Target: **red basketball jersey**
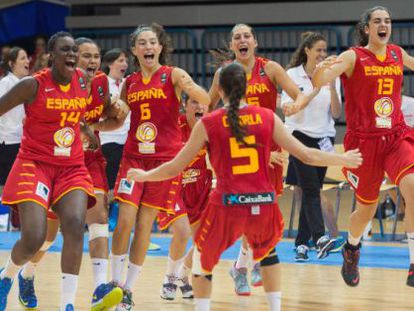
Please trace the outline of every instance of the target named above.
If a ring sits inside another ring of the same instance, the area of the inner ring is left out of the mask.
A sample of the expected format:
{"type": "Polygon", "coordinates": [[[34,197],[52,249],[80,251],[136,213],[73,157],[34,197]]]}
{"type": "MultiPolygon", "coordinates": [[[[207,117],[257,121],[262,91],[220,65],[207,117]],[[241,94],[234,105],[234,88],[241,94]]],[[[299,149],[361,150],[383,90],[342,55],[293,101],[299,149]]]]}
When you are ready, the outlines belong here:
{"type": "MultiPolygon", "coordinates": [[[[105,98],[108,91],[108,79],[106,75],[102,72],[98,72],[95,76],[91,82],[91,87],[89,96],[87,100],[87,110],[84,115],[85,121],[89,124],[95,123],[99,121],[103,113],[105,102],[105,98]]],[[[90,158],[104,157],[101,148],[95,151],[85,150],[85,160],[87,164],[90,158]]],[[[99,141],[99,132],[95,130],[95,135],[99,141]]]]}
{"type": "Polygon", "coordinates": [[[227,118],[227,111],[223,108],[215,111],[209,115],[202,118],[207,134],[209,142],[207,146],[211,163],[216,173],[217,179],[217,186],[211,196],[211,201],[217,204],[232,205],[238,205],[247,204],[252,205],[269,204],[275,202],[275,189],[271,182],[269,172],[269,167],[270,149],[273,141],[272,136],[274,124],[274,113],[268,109],[250,105],[240,109],[240,120],[241,124],[246,125],[248,129],[247,135],[244,140],[251,144],[257,144],[253,147],[244,146],[238,143],[231,133],[227,118]]]}
{"type": "MultiPolygon", "coordinates": [[[[182,184],[184,189],[189,184],[197,182],[198,178],[207,174],[206,153],[206,148],[203,148],[198,154],[190,163],[182,173],[182,184]]],[[[179,119],[179,124],[181,129],[183,142],[187,142],[190,136],[192,130],[188,123],[185,115],[181,115],[179,119]]]]}
{"type": "Polygon", "coordinates": [[[105,97],[108,91],[108,79],[104,72],[98,72],[93,79],[91,83],[91,87],[89,96],[87,102],[87,110],[84,116],[85,120],[89,124],[98,122],[103,113],[105,101],[105,97]]]}
{"type": "Polygon", "coordinates": [[[178,123],[180,102],[176,95],[171,76],[173,67],[165,66],[161,66],[153,75],[149,81],[144,80],[141,72],[137,72],[130,75],[126,80],[127,102],[131,110],[131,122],[127,140],[124,149],[124,154],[131,157],[142,158],[149,158],[163,160],[168,160],[174,157],[182,147],[181,132],[178,123]]]}
{"type": "Polygon", "coordinates": [[[343,84],[346,104],[345,109],[347,125],[347,130],[365,133],[385,133],[399,125],[405,125],[404,120],[401,110],[401,90],[403,78],[403,62],[401,48],[395,45],[388,44],[387,47],[386,57],[384,61],[380,61],[371,51],[363,47],[353,47],[352,49],[356,54],[356,58],[354,70],[352,76],[348,78],[344,73],[341,77],[343,84]]]}
{"type": "Polygon", "coordinates": [[[78,165],[83,164],[84,158],[80,136],[80,127],[79,123],[86,109],[87,103],[87,90],[84,75],[77,69],[73,74],[72,79],[70,84],[66,86],[61,86],[53,80],[51,70],[47,69],[36,73],[34,77],[38,83],[38,89],[37,94],[33,102],[25,105],[26,119],[24,124],[22,141],[18,157],[22,159],[26,159],[44,162],[51,164],[63,166],[78,165]]]}
{"type": "Polygon", "coordinates": [[[252,73],[247,78],[246,100],[248,104],[262,107],[270,109],[274,112],[276,111],[277,93],[277,89],[273,83],[265,73],[265,65],[270,60],[260,57],[256,57],[255,64],[253,68],[252,73]]]}

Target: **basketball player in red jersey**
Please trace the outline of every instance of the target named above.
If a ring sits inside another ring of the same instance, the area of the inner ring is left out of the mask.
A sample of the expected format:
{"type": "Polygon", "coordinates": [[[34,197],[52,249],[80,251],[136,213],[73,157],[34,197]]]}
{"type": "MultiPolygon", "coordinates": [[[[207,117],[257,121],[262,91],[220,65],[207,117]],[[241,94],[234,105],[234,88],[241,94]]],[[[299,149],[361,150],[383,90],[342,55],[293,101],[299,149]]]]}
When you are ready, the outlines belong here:
{"type": "Polygon", "coordinates": [[[136,56],[139,69],[128,77],[125,82],[120,96],[122,100],[126,101],[131,111],[131,123],[120,168],[115,186],[115,198],[120,201],[118,223],[113,235],[112,252],[112,268],[113,280],[118,284],[122,283],[122,272],[128,249],[131,230],[135,225],[135,232],[130,251],[129,262],[126,281],[124,285],[124,300],[118,307],[119,310],[130,310],[132,305],[131,291],[139,274],[145,258],[149,243],[152,224],[160,210],[173,213],[173,200],[180,185],[180,180],[176,178],[167,181],[154,183],[130,183],[126,178],[127,170],[132,167],[153,168],[174,157],[182,147],[181,134],[178,122],[181,91],[184,92],[202,104],[209,105],[210,99],[208,95],[201,87],[197,85],[185,71],[179,68],[167,66],[167,57],[171,49],[169,45],[169,39],[160,25],[140,26],[131,34],[130,39],[132,53],[136,56]]]}
{"type": "Polygon", "coordinates": [[[364,13],[359,24],[359,46],[350,49],[337,57],[331,57],[317,66],[313,80],[315,87],[321,87],[341,75],[344,87],[346,104],[345,109],[347,124],[347,130],[344,142],[345,150],[360,148],[365,163],[357,169],[344,169],[343,172],[354,189],[357,200],[357,207],[350,217],[350,225],[347,242],[343,250],[344,261],[341,272],[345,283],[350,286],[357,286],[360,280],[358,266],[360,255],[360,240],[366,226],[376,212],[380,186],[383,180],[385,172],[392,181],[399,186],[407,206],[406,215],[406,231],[408,236],[410,256],[410,264],[407,285],[414,286],[414,197],[414,147],[413,134],[406,126],[401,109],[401,92],[404,65],[414,71],[414,58],[399,46],[388,43],[391,35],[391,18],[388,9],[384,7],[374,7],[364,13]]]}
{"type": "MultiPolygon", "coordinates": [[[[183,172],[182,176],[181,187],[175,208],[175,216],[165,212],[159,213],[158,218],[159,227],[164,230],[170,227],[173,235],[171,240],[166,273],[160,295],[162,299],[171,300],[175,299],[177,287],[179,286],[182,293],[183,298],[193,298],[193,293],[191,285],[189,283],[188,278],[192,265],[192,248],[185,254],[186,247],[190,236],[195,234],[197,230],[202,211],[204,210],[207,203],[212,184],[212,172],[207,168],[206,157],[206,150],[204,147],[183,172]]],[[[184,102],[185,110],[185,114],[181,115],[179,119],[183,142],[187,142],[190,136],[191,131],[195,124],[207,111],[207,107],[186,96],[184,102]]]]}
{"type": "MultiPolygon", "coordinates": [[[[85,164],[92,179],[96,198],[96,204],[86,212],[86,217],[89,233],[89,251],[92,263],[95,290],[92,296],[92,310],[100,310],[118,305],[122,298],[122,290],[111,283],[107,283],[108,259],[108,239],[109,235],[108,228],[107,196],[108,190],[105,173],[106,162],[100,147],[96,150],[85,149],[85,164]]],[[[96,138],[99,139],[97,129],[112,130],[122,125],[121,114],[118,119],[113,115],[118,111],[110,101],[107,76],[98,70],[100,66],[101,58],[99,48],[93,40],[81,37],[75,40],[79,50],[79,58],[76,66],[86,73],[88,94],[87,109],[84,116],[84,120],[95,133],[96,138]],[[104,118],[104,121],[99,122],[100,118],[104,118]]],[[[58,232],[59,224],[57,217],[53,212],[48,211],[48,228],[46,241],[39,252],[25,266],[24,275],[28,275],[27,270],[32,271],[33,278],[35,268],[47,250],[53,243],[58,232]]],[[[34,292],[32,299],[24,294],[31,291],[25,290],[24,284],[19,282],[19,301],[35,300],[34,292]]]]}
{"type": "MultiPolygon", "coordinates": [[[[271,60],[256,56],[255,51],[258,45],[253,27],[243,24],[236,24],[231,31],[230,53],[213,53],[218,59],[218,63],[223,63],[227,60],[232,59],[236,61],[242,65],[246,71],[247,79],[246,100],[248,104],[255,105],[267,108],[276,112],[277,92],[278,85],[296,101],[295,105],[299,105],[305,107],[308,103],[308,99],[301,93],[299,89],[286,73],[282,66],[276,62],[271,60]]],[[[236,294],[245,296],[251,293],[250,287],[247,281],[247,269],[250,259],[247,242],[243,237],[237,261],[230,271],[230,273],[235,283],[235,290],[236,294]]],[[[277,194],[281,195],[283,191],[283,157],[279,146],[274,145],[272,149],[271,164],[271,177],[274,182],[277,194]]],[[[220,98],[218,91],[219,86],[218,84],[220,69],[215,72],[214,79],[209,92],[213,105],[217,104],[220,98]]],[[[252,270],[251,281],[252,286],[261,286],[261,281],[258,262],[252,270]]]]}
{"type": "Polygon", "coordinates": [[[221,253],[235,242],[241,235],[245,235],[252,250],[254,259],[260,261],[264,288],[268,298],[270,310],[280,310],[281,301],[280,284],[280,269],[278,257],[275,251],[275,244],[282,238],[283,228],[283,219],[277,204],[274,185],[271,180],[268,164],[272,145],[276,143],[305,162],[314,165],[344,165],[350,167],[357,167],[363,161],[357,149],[344,154],[326,153],[316,149],[307,148],[286,131],[282,122],[271,110],[246,103],[244,98],[246,91],[246,75],[242,66],[234,62],[221,70],[219,78],[219,91],[225,104],[225,108],[219,109],[200,120],[194,127],[189,140],[185,146],[174,159],[152,170],[130,169],[128,179],[135,182],[158,181],[171,178],[179,174],[207,143],[211,163],[217,175],[217,186],[210,196],[208,205],[202,216],[195,240],[196,247],[193,258],[193,283],[196,300],[196,309],[201,311],[210,310],[210,303],[212,270],[219,260],[221,253]]]}
{"type": "MultiPolygon", "coordinates": [[[[94,286],[95,290],[93,294],[91,311],[114,307],[122,300],[123,293],[121,288],[112,283],[107,283],[108,263],[109,252],[108,243],[109,232],[108,227],[108,200],[107,196],[109,190],[106,175],[106,161],[102,153],[101,146],[96,150],[85,150],[85,164],[92,178],[97,202],[95,206],[87,211],[86,218],[89,234],[89,251],[92,264],[94,279],[94,286]]],[[[87,111],[85,114],[85,120],[93,131],[98,139],[100,130],[107,131],[113,130],[122,126],[124,116],[115,114],[117,110],[111,103],[107,76],[102,72],[98,71],[100,67],[101,61],[100,51],[98,45],[92,40],[88,38],[78,38],[75,41],[79,48],[79,56],[78,67],[86,71],[90,82],[88,85],[89,94],[87,111]],[[99,119],[104,119],[101,123],[99,119]]]]}
{"type": "MultiPolygon", "coordinates": [[[[93,206],[96,202],[93,192],[92,180],[85,166],[82,146],[80,121],[86,109],[87,99],[86,77],[76,67],[78,49],[71,35],[65,32],[59,32],[52,36],[48,43],[52,64],[51,68],[40,72],[34,76],[23,79],[0,99],[0,115],[21,103],[25,103],[26,119],[24,125],[22,142],[19,153],[5,186],[3,194],[3,203],[19,208],[21,223],[21,238],[14,246],[5,268],[0,272],[0,311],[6,310],[8,292],[15,276],[20,269],[41,247],[44,242],[47,229],[47,212],[50,207],[59,218],[64,239],[62,258],[61,310],[74,310],[74,302],[76,294],[79,270],[82,257],[84,224],[87,205],[93,206]]],[[[94,133],[89,133],[92,140],[94,133]]]]}

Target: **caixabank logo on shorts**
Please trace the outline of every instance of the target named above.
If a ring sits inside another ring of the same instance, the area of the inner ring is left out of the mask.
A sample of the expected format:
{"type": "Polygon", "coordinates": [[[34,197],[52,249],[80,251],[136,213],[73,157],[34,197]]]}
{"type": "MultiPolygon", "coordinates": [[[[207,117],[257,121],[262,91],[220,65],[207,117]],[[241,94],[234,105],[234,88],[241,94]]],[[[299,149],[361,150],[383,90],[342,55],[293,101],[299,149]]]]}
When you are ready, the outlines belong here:
{"type": "Polygon", "coordinates": [[[234,194],[224,194],[223,197],[223,201],[224,205],[228,205],[259,204],[270,204],[274,202],[274,193],[270,192],[265,192],[267,193],[256,193],[234,194]]]}

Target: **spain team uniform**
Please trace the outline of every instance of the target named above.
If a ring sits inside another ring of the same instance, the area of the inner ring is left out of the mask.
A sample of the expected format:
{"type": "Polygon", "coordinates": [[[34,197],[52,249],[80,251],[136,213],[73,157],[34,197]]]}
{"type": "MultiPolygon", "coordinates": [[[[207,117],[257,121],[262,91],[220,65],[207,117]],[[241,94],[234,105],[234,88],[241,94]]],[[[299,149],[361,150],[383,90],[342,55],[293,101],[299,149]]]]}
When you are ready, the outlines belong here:
{"type": "MultiPolygon", "coordinates": [[[[265,73],[265,69],[266,63],[270,60],[260,57],[256,57],[254,66],[251,75],[248,75],[247,80],[246,100],[249,105],[254,105],[270,109],[272,112],[276,112],[277,96],[278,96],[277,89],[273,83],[265,73]]],[[[274,168],[268,167],[271,171],[271,179],[275,186],[276,192],[280,196],[283,192],[283,166],[274,163],[274,168]]],[[[281,152],[281,147],[273,143],[272,151],[276,151],[281,152]]]]}
{"type": "Polygon", "coordinates": [[[380,60],[368,49],[361,47],[351,48],[356,54],[356,61],[352,76],[348,78],[344,73],[341,77],[344,88],[346,104],[345,109],[347,124],[347,130],[344,140],[345,150],[359,148],[362,154],[363,162],[359,168],[355,169],[344,168],[343,171],[349,182],[354,189],[358,200],[364,204],[373,204],[377,202],[379,194],[379,189],[384,177],[385,171],[391,180],[398,185],[402,177],[414,171],[414,136],[405,123],[401,108],[401,91],[403,79],[403,62],[401,48],[395,45],[387,45],[385,60],[380,60]]]}
{"type": "MultiPolygon", "coordinates": [[[[176,213],[173,215],[166,213],[159,213],[158,218],[158,223],[161,230],[165,230],[171,224],[176,220],[187,215],[191,226],[198,223],[205,208],[208,200],[212,185],[212,171],[207,168],[206,157],[206,150],[204,147],[182,173],[182,177],[181,186],[174,211],[176,213]]],[[[183,142],[187,142],[190,136],[192,130],[188,123],[185,115],[180,115],[179,122],[182,134],[183,142]]]]}
{"type": "MultiPolygon", "coordinates": [[[[105,104],[105,97],[108,92],[108,80],[106,75],[102,72],[98,72],[91,82],[91,88],[89,96],[87,100],[87,110],[84,116],[85,121],[89,124],[98,123],[103,113],[105,104]]],[[[106,175],[106,160],[102,152],[101,146],[96,150],[85,150],[85,164],[92,178],[94,186],[95,193],[107,193],[109,189],[108,187],[106,175]]],[[[99,139],[99,133],[97,130],[94,135],[99,139]]]]}
{"type": "Polygon", "coordinates": [[[84,156],[80,134],[80,121],[86,109],[87,103],[87,92],[85,79],[82,73],[77,69],[73,74],[71,83],[66,86],[61,86],[53,80],[51,70],[47,69],[33,75],[38,83],[38,89],[36,97],[31,104],[25,104],[26,119],[24,124],[22,142],[19,152],[3,191],[3,204],[14,206],[22,202],[33,201],[48,210],[66,194],[71,191],[77,189],[85,191],[89,197],[88,207],[95,205],[95,200],[91,178],[84,164],[84,156]]]}
{"type": "Polygon", "coordinates": [[[175,93],[174,87],[171,76],[174,67],[161,66],[149,80],[144,79],[141,72],[136,72],[130,75],[125,81],[127,98],[127,102],[131,111],[131,123],[121,162],[120,168],[115,186],[115,198],[138,208],[140,204],[146,207],[153,208],[170,213],[174,213],[174,203],[180,184],[179,177],[160,182],[131,183],[126,179],[129,168],[140,168],[144,170],[150,170],[173,158],[179,151],[182,146],[181,132],[178,123],[180,102],[175,93]]]}
{"type": "Polygon", "coordinates": [[[276,194],[274,185],[271,180],[269,165],[270,153],[273,142],[272,136],[274,125],[274,114],[271,110],[247,105],[240,109],[240,124],[248,126],[248,133],[245,139],[249,144],[256,144],[250,147],[239,144],[231,134],[225,109],[219,109],[202,119],[209,141],[207,147],[211,163],[217,176],[217,187],[212,192],[206,209],[203,213],[200,222],[200,226],[195,237],[195,243],[200,254],[201,267],[206,272],[210,273],[218,261],[222,252],[234,243],[242,234],[246,237],[253,254],[253,259],[259,261],[267,256],[274,248],[277,242],[281,239],[283,231],[283,218],[276,201],[276,194]]]}

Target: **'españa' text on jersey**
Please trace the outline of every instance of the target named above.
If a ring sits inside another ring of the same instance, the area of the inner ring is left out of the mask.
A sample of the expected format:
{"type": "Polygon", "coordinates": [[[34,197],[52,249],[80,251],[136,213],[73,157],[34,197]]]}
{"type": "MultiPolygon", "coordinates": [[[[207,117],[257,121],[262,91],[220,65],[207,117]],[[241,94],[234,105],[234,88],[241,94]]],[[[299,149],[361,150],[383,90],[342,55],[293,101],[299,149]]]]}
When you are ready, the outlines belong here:
{"type": "Polygon", "coordinates": [[[345,100],[345,109],[347,125],[347,130],[363,133],[386,133],[398,126],[404,124],[404,119],[401,110],[401,92],[403,77],[403,62],[401,48],[395,45],[389,44],[386,49],[386,55],[383,61],[378,59],[376,55],[369,50],[363,47],[355,47],[351,49],[356,53],[356,59],[353,74],[348,78],[344,73],[341,77],[344,86],[345,100]]]}
{"type": "Polygon", "coordinates": [[[80,127],[79,123],[82,118],[87,107],[87,92],[84,75],[78,70],[74,72],[70,84],[64,86],[60,85],[53,80],[51,70],[45,69],[34,75],[38,85],[38,90],[36,96],[32,103],[25,104],[26,119],[24,124],[22,142],[18,157],[24,159],[28,159],[63,166],[83,164],[84,158],[80,136],[80,127]]]}
{"type": "Polygon", "coordinates": [[[255,64],[253,68],[250,76],[248,77],[246,93],[246,100],[248,104],[253,105],[259,106],[270,109],[274,112],[276,111],[277,91],[276,87],[270,79],[265,72],[265,65],[269,60],[260,57],[256,57],[255,64]]]}
{"type": "Polygon", "coordinates": [[[182,147],[181,132],[178,123],[180,102],[176,95],[171,76],[173,68],[168,66],[161,66],[148,81],[144,79],[141,72],[132,73],[126,80],[126,86],[127,102],[131,111],[131,124],[126,143],[124,149],[124,153],[131,157],[167,160],[173,158],[182,147]]]}

